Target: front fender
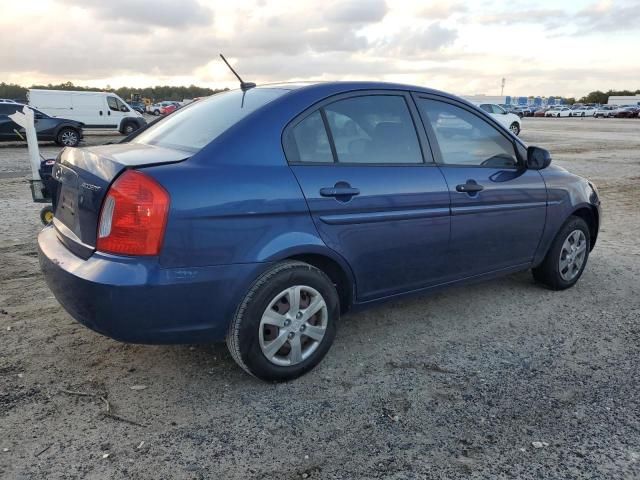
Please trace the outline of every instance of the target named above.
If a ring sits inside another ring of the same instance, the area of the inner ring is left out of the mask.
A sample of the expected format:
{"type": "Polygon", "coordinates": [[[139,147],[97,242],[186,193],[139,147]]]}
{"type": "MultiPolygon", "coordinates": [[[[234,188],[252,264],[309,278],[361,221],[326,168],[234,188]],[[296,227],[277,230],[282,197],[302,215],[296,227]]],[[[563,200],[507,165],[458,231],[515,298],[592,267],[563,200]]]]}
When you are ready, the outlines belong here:
{"type": "Polygon", "coordinates": [[[592,213],[596,222],[595,231],[591,232],[593,238],[592,247],[595,243],[600,221],[600,202],[597,193],[586,179],[570,173],[564,169],[557,166],[550,166],[540,172],[546,184],[548,194],[546,222],[542,237],[533,262],[534,267],[541,263],[558,232],[571,215],[587,210],[592,213]]]}

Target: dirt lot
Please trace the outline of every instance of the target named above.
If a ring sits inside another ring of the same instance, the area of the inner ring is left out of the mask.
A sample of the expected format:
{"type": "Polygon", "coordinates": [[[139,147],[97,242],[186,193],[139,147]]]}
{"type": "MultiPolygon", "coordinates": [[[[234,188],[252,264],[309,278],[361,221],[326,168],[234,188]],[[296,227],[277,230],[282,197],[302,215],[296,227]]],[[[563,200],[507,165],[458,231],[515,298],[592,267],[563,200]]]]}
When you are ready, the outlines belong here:
{"type": "MultiPolygon", "coordinates": [[[[23,177],[26,170],[26,148],[0,146],[0,478],[272,479],[557,478],[640,479],[640,120],[524,119],[522,136],[527,142],[551,149],[556,163],[593,180],[599,186],[604,205],[604,225],[585,274],[574,289],[553,293],[534,284],[529,273],[396,303],[344,318],[335,345],[318,369],[295,382],[277,385],[261,383],[247,376],[233,363],[224,346],[129,346],[100,336],[75,323],[58,305],[46,287],[38,269],[35,240],[39,228],[38,207],[33,204],[23,177]],[[108,401],[113,416],[105,415],[108,401]]],[[[54,155],[58,149],[47,145],[46,154],[54,155]]]]}

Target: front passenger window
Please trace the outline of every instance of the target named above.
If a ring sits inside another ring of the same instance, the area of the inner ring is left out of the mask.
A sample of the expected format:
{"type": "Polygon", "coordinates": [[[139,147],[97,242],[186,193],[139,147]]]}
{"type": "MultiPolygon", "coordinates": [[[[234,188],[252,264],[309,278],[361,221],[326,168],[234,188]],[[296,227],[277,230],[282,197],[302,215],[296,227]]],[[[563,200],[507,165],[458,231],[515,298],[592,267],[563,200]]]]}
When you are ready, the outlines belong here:
{"type": "Polygon", "coordinates": [[[114,97],[107,97],[107,102],[110,109],[110,110],[115,111],[119,111],[119,108],[117,103],[117,99],[114,97]]]}
{"type": "Polygon", "coordinates": [[[478,116],[460,107],[447,103],[435,100],[419,99],[418,106],[423,119],[429,123],[434,131],[441,154],[441,162],[448,165],[477,166],[500,168],[514,168],[518,165],[513,143],[496,128],[478,116]]]}

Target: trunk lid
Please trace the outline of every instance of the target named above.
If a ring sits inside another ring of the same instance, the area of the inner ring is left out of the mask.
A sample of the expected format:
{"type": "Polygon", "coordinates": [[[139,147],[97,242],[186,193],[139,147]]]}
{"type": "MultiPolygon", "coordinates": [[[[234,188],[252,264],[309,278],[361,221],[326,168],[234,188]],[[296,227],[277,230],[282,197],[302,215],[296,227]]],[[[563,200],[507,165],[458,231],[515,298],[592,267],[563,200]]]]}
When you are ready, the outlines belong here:
{"type": "Polygon", "coordinates": [[[55,209],[53,222],[59,238],[72,252],[83,258],[88,258],[95,250],[100,212],[104,198],[113,180],[125,169],[179,162],[188,158],[190,154],[183,151],[151,145],[126,143],[83,148],[65,148],[53,168],[53,177],[58,182],[57,195],[54,201],[55,209]]]}

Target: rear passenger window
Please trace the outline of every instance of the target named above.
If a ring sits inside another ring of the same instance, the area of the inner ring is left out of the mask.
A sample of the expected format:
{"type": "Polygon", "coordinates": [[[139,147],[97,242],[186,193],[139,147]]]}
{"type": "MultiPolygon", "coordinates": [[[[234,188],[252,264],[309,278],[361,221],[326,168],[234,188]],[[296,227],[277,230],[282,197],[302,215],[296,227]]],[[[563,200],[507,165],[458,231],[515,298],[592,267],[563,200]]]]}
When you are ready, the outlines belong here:
{"type": "Polygon", "coordinates": [[[324,108],[335,147],[338,163],[390,164],[414,164],[423,162],[422,155],[413,121],[404,97],[391,95],[371,95],[345,99],[329,104],[324,108]]]}
{"type": "Polygon", "coordinates": [[[468,166],[483,166],[497,168],[513,168],[517,166],[517,160],[513,143],[487,122],[474,114],[464,109],[448,103],[432,100],[420,99],[417,104],[424,120],[429,122],[435,134],[442,158],[442,163],[446,164],[468,166]]]}
{"type": "Polygon", "coordinates": [[[315,163],[325,163],[334,161],[329,141],[321,114],[318,110],[307,117],[293,128],[292,133],[293,140],[297,154],[297,158],[293,161],[315,163]]]}

